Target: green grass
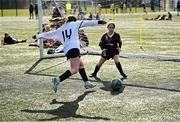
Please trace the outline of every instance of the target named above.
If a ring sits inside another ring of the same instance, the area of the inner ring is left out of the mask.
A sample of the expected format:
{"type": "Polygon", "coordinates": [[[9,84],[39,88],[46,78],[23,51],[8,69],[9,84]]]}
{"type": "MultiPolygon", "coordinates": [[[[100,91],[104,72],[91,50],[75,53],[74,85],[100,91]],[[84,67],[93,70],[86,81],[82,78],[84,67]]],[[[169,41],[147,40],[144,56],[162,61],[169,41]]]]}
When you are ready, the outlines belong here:
{"type": "MultiPolygon", "coordinates": [[[[17,12],[16,9],[5,9],[3,10],[3,16],[28,16],[29,15],[29,10],[28,9],[17,9],[17,12]]],[[[0,16],[2,16],[2,13],[0,14],[0,16]]],[[[2,12],[2,11],[1,11],[2,12]]]]}
{"type": "MultiPolygon", "coordinates": [[[[128,79],[124,81],[124,90],[117,92],[113,92],[110,87],[111,78],[120,77],[112,59],[104,64],[98,74],[98,75],[101,80],[89,79],[98,85],[93,91],[84,89],[82,80],[78,74],[63,82],[60,87],[57,93],[55,94],[52,89],[50,76],[55,76],[60,74],[69,68],[69,62],[64,58],[60,58],[44,60],[32,71],[35,75],[24,74],[25,71],[32,66],[34,62],[38,60],[39,54],[38,48],[27,46],[31,41],[31,36],[37,32],[38,23],[37,20],[30,20],[25,17],[0,17],[0,39],[2,39],[4,32],[10,33],[14,38],[23,39],[28,39],[28,42],[23,44],[7,45],[0,49],[0,121],[30,121],[45,120],[68,121],[100,121],[104,120],[111,121],[141,121],[145,122],[149,121],[166,122],[178,122],[180,119],[180,62],[161,61],[138,59],[120,59],[123,66],[124,70],[128,75],[128,79]],[[54,98],[58,101],[56,104],[50,104],[54,98]]],[[[180,52],[179,48],[180,46],[179,40],[180,36],[180,24],[179,17],[174,16],[173,21],[143,21],[143,46],[145,51],[142,51],[139,47],[139,18],[141,14],[124,15],[116,15],[114,22],[116,23],[116,31],[120,33],[123,42],[122,51],[132,53],[160,54],[165,55],[174,55],[179,56],[180,52]]],[[[106,30],[106,26],[101,26],[99,27],[92,27],[84,28],[90,41],[90,49],[100,50],[98,46],[97,46],[102,35],[106,30]]],[[[88,76],[93,70],[100,57],[87,55],[82,57],[88,76]]],[[[149,14],[148,17],[153,17],[160,13],[149,14]]],[[[106,20],[110,19],[112,15],[105,15],[106,20]]]]}

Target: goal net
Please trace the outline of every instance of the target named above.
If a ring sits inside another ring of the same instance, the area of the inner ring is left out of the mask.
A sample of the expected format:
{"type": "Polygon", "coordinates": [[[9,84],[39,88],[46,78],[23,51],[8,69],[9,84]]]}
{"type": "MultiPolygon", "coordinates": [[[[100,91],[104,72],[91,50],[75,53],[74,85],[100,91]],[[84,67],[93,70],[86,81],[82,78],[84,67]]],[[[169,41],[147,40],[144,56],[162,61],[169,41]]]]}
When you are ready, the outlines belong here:
{"type": "MultiPolygon", "coordinates": [[[[54,30],[61,26],[65,21],[65,17],[72,15],[77,16],[80,11],[83,13],[83,12],[87,11],[88,5],[88,0],[37,0],[38,2],[38,17],[39,33],[46,32],[52,30],[54,30]]],[[[37,41],[40,51],[40,58],[49,58],[54,57],[65,56],[61,53],[63,48],[61,45],[57,40],[34,40],[37,41]]]]}

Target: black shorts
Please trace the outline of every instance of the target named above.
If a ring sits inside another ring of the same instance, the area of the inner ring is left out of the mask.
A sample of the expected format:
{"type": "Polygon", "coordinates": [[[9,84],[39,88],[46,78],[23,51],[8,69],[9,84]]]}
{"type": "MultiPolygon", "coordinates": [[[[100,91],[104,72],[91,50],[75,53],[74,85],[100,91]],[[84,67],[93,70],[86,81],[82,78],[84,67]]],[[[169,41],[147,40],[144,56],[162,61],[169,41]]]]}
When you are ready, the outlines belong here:
{"type": "Polygon", "coordinates": [[[112,58],[112,60],[115,55],[119,55],[119,51],[103,51],[101,55],[101,56],[107,60],[109,60],[111,58],[112,58]]]}
{"type": "Polygon", "coordinates": [[[67,60],[71,58],[81,57],[80,56],[80,52],[78,48],[73,48],[69,50],[66,54],[67,60]]]}

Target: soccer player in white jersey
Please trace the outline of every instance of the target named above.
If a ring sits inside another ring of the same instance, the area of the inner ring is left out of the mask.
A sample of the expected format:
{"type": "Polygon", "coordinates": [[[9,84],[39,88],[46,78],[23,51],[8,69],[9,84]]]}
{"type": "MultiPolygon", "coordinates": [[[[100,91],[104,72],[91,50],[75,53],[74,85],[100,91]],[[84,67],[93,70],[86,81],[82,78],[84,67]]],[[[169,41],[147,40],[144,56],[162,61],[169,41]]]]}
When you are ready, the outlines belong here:
{"type": "Polygon", "coordinates": [[[76,18],[73,16],[69,16],[66,23],[56,30],[43,33],[33,36],[34,39],[55,39],[59,41],[63,44],[64,48],[63,50],[64,50],[65,55],[70,61],[71,69],[65,72],[58,77],[53,77],[52,79],[54,91],[57,92],[57,89],[61,82],[73,75],[77,73],[79,71],[80,74],[85,84],[84,85],[84,86],[86,89],[93,88],[96,86],[97,85],[95,85],[89,81],[84,68],[84,65],[80,57],[80,44],[78,32],[79,28],[89,26],[95,26],[99,24],[106,24],[106,22],[102,20],[88,20],[76,21],[76,18]]]}

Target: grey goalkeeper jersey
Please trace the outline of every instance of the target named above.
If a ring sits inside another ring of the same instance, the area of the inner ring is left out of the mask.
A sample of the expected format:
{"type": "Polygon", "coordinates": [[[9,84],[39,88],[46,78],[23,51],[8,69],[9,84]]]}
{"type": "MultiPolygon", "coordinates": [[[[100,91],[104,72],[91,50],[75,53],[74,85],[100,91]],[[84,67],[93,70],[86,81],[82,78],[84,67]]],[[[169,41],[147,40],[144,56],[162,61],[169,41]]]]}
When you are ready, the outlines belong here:
{"type": "Polygon", "coordinates": [[[80,45],[79,36],[78,34],[79,28],[89,26],[94,26],[98,25],[98,21],[96,20],[85,20],[83,21],[69,22],[63,25],[59,28],[56,30],[43,33],[40,34],[35,37],[38,39],[55,39],[59,41],[63,44],[64,48],[64,50],[63,48],[65,55],[70,49],[74,48],[76,48],[80,49],[80,45]]]}

